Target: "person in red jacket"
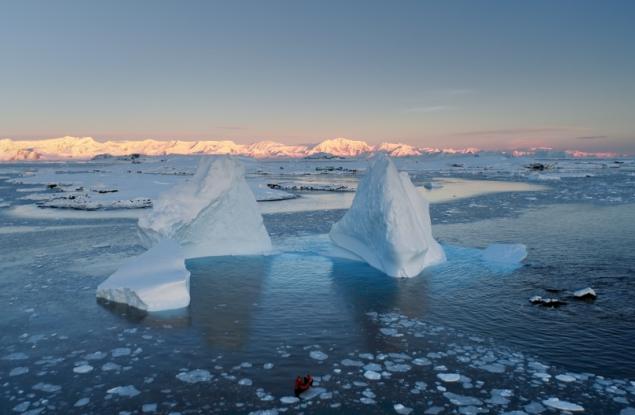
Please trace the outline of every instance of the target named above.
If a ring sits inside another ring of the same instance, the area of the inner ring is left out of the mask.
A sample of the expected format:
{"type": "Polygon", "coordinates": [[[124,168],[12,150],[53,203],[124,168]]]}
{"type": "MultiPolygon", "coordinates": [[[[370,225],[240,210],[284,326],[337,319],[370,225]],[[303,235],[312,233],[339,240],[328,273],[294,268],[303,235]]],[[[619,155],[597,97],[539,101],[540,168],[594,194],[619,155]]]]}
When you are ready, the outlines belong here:
{"type": "Polygon", "coordinates": [[[312,385],[313,383],[313,379],[311,375],[307,374],[308,375],[303,378],[302,379],[299,375],[295,381],[295,385],[294,390],[296,398],[297,397],[302,393],[309,389],[312,385]]]}

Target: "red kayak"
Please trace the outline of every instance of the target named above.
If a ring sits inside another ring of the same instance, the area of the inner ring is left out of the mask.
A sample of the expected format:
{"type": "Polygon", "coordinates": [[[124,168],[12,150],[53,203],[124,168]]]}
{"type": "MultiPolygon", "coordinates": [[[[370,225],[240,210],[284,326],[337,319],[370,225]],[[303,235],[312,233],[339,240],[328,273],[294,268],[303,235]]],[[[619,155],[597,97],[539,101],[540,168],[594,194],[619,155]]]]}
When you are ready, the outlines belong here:
{"type": "Polygon", "coordinates": [[[294,389],[296,397],[298,396],[302,393],[306,391],[311,387],[313,383],[313,379],[311,375],[309,374],[303,378],[302,379],[299,375],[296,379],[295,382],[295,387],[294,389]]]}

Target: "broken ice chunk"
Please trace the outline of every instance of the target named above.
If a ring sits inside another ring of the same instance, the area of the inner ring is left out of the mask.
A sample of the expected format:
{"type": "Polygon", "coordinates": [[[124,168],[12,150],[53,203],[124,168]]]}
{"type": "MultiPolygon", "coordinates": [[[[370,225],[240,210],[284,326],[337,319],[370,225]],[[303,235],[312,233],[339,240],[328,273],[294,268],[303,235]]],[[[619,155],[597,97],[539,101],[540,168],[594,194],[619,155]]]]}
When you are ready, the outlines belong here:
{"type": "Polygon", "coordinates": [[[189,306],[190,300],[189,284],[190,273],[185,267],[185,258],[178,244],[171,240],[163,240],[157,245],[141,255],[132,259],[121,267],[105,281],[97,287],[96,297],[118,303],[122,303],[138,309],[151,312],[176,309],[189,306]]]}

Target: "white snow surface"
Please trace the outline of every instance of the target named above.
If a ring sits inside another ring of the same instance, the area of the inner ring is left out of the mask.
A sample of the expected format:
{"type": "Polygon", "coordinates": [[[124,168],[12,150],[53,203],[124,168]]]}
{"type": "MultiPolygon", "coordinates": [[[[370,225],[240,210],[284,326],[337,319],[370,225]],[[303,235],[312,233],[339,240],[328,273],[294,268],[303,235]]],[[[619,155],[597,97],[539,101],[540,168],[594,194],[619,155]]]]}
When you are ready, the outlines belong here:
{"type": "Polygon", "coordinates": [[[138,309],[150,312],[183,308],[188,306],[190,302],[190,294],[189,285],[190,273],[185,267],[185,258],[179,245],[173,240],[163,240],[150,250],[137,257],[133,258],[122,266],[104,282],[98,286],[96,296],[110,301],[126,304],[138,309]]]}
{"type": "Polygon", "coordinates": [[[150,245],[163,238],[169,238],[178,241],[183,248],[187,258],[212,256],[261,254],[271,250],[271,241],[265,227],[255,197],[245,179],[245,169],[239,161],[228,157],[214,158],[203,157],[200,161],[196,173],[188,182],[175,186],[162,194],[157,198],[151,211],[139,218],[138,225],[145,240],[150,245]]]}
{"type": "Polygon", "coordinates": [[[330,234],[331,240],[337,245],[356,254],[372,266],[393,277],[415,277],[425,268],[445,261],[445,254],[441,246],[433,239],[428,202],[414,187],[407,173],[399,173],[389,157],[380,153],[371,160],[368,172],[360,181],[352,206],[342,219],[333,225],[330,234]]]}

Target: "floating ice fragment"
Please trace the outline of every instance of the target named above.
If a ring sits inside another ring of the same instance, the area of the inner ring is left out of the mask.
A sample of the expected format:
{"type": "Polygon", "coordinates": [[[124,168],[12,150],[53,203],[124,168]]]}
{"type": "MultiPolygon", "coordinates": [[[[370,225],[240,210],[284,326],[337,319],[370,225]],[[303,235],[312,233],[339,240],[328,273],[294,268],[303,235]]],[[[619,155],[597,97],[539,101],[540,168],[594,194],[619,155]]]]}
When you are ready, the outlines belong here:
{"type": "Polygon", "coordinates": [[[399,337],[404,336],[398,332],[397,329],[391,328],[380,328],[380,330],[379,331],[386,336],[399,337]]]}
{"type": "Polygon", "coordinates": [[[506,368],[505,366],[499,363],[493,363],[491,364],[487,364],[479,366],[479,368],[491,373],[493,373],[500,374],[505,372],[506,368]]]}
{"type": "Polygon", "coordinates": [[[545,405],[559,410],[571,412],[582,412],[585,410],[582,406],[566,401],[561,400],[558,398],[553,397],[542,401],[543,404],[545,405]]]}
{"type": "Polygon", "coordinates": [[[372,371],[379,372],[382,370],[382,366],[380,364],[374,363],[370,363],[363,366],[364,370],[368,371],[372,371]]]}
{"type": "Polygon", "coordinates": [[[129,348],[116,348],[111,351],[111,355],[114,357],[118,357],[127,356],[131,354],[131,349],[129,348]]]}
{"type": "Polygon", "coordinates": [[[392,372],[406,372],[410,370],[411,366],[407,364],[397,364],[390,361],[385,361],[385,366],[387,371],[392,372]]]}
{"type": "Polygon", "coordinates": [[[82,398],[78,400],[77,400],[73,406],[76,407],[82,407],[86,405],[90,402],[90,398],[82,398]]]}
{"type": "Polygon", "coordinates": [[[104,371],[112,371],[121,369],[121,366],[115,363],[111,362],[106,362],[108,363],[103,364],[101,368],[103,372],[104,371]]]}
{"type": "Polygon", "coordinates": [[[117,395],[123,397],[132,397],[136,396],[140,394],[140,391],[136,389],[133,385],[129,385],[125,386],[119,386],[112,388],[108,390],[107,391],[108,394],[117,395]]]}
{"type": "Polygon", "coordinates": [[[453,404],[459,406],[479,406],[483,404],[481,400],[475,397],[459,395],[451,392],[445,392],[443,395],[453,404]]]}
{"type": "Polygon", "coordinates": [[[98,286],[96,296],[106,300],[129,305],[138,309],[151,312],[176,309],[187,307],[190,302],[190,294],[189,285],[190,273],[185,267],[185,258],[177,242],[170,240],[164,240],[148,251],[128,261],[106,280],[98,286]]]}
{"type": "Polygon", "coordinates": [[[274,364],[272,363],[265,363],[263,366],[264,369],[269,370],[273,368],[274,366],[274,364]]]}
{"type": "Polygon", "coordinates": [[[313,359],[320,361],[326,360],[328,357],[328,355],[320,351],[315,351],[315,350],[310,352],[310,357],[313,359]]]}
{"type": "Polygon", "coordinates": [[[91,353],[84,356],[85,359],[88,360],[99,360],[103,359],[108,355],[105,353],[100,351],[96,351],[98,352],[91,353]]]}
{"type": "Polygon", "coordinates": [[[460,375],[455,373],[439,373],[438,372],[437,377],[444,382],[449,383],[454,383],[459,381],[460,379],[460,375]]]}
{"type": "Polygon", "coordinates": [[[10,377],[17,376],[25,374],[29,372],[29,368],[27,367],[16,367],[9,372],[9,375],[10,377]]]}
{"type": "Polygon", "coordinates": [[[73,372],[79,374],[85,374],[91,372],[93,369],[93,367],[89,365],[85,364],[83,365],[77,366],[73,368],[73,372]]]}
{"type": "Polygon", "coordinates": [[[299,397],[303,400],[310,400],[324,393],[326,393],[326,389],[318,387],[313,387],[300,394],[299,397]]]}
{"type": "Polygon", "coordinates": [[[364,365],[364,363],[363,362],[349,359],[345,359],[341,361],[341,363],[343,366],[352,367],[360,367],[364,365]]]}
{"type": "Polygon", "coordinates": [[[213,378],[209,371],[201,369],[195,369],[188,372],[181,372],[176,375],[176,378],[184,382],[192,384],[200,382],[208,382],[213,378]]]}
{"type": "Polygon", "coordinates": [[[555,378],[559,381],[563,382],[568,383],[576,381],[576,378],[573,376],[566,374],[560,374],[555,376],[555,378]]]}
{"type": "Polygon", "coordinates": [[[31,404],[31,402],[29,401],[24,401],[13,407],[13,411],[18,412],[24,412],[28,409],[31,404]]]}
{"type": "Polygon", "coordinates": [[[20,352],[16,352],[14,353],[10,353],[10,354],[3,357],[2,360],[16,361],[17,360],[24,360],[28,359],[28,356],[24,353],[20,352]]]}
{"type": "Polygon", "coordinates": [[[157,404],[156,403],[153,403],[149,404],[144,404],[142,407],[142,412],[145,413],[151,413],[156,412],[157,408],[157,404]]]}
{"type": "Polygon", "coordinates": [[[380,380],[381,378],[381,374],[375,371],[371,370],[366,370],[364,373],[364,377],[370,380],[380,380]]]}
{"type": "Polygon", "coordinates": [[[523,408],[527,413],[532,414],[539,414],[545,411],[546,409],[543,405],[538,402],[533,401],[523,407],[523,408]]]}
{"type": "Polygon", "coordinates": [[[297,403],[298,401],[299,403],[299,398],[292,396],[286,396],[281,398],[280,397],[280,402],[284,404],[288,404],[288,405],[297,403]]]}
{"type": "Polygon", "coordinates": [[[371,405],[376,404],[376,401],[370,398],[365,397],[361,397],[363,398],[360,398],[360,402],[367,405],[371,405]]]}
{"type": "Polygon", "coordinates": [[[238,384],[242,386],[250,386],[253,384],[252,380],[247,378],[243,378],[238,381],[238,384]]]}
{"type": "Polygon", "coordinates": [[[544,382],[549,382],[551,378],[551,375],[547,373],[543,372],[536,372],[538,373],[534,373],[533,376],[539,378],[544,382]]]}
{"type": "Polygon", "coordinates": [[[394,404],[394,406],[393,407],[396,413],[402,415],[407,415],[411,413],[413,409],[405,406],[403,404],[397,403],[399,404],[394,404]]]}
{"type": "Polygon", "coordinates": [[[208,157],[201,157],[196,173],[187,183],[178,185],[162,194],[155,200],[152,211],[141,217],[138,224],[143,235],[149,244],[155,243],[164,238],[174,239],[181,244],[187,258],[228,255],[241,255],[260,254],[271,250],[271,241],[265,227],[256,199],[245,179],[245,171],[240,161],[227,157],[214,158],[208,157]]]}
{"type": "Polygon", "coordinates": [[[429,359],[421,357],[420,357],[412,360],[412,363],[419,366],[424,366],[431,365],[431,361],[429,359]]]}
{"type": "Polygon", "coordinates": [[[54,393],[59,391],[62,389],[61,386],[45,383],[39,382],[41,383],[38,383],[32,387],[35,390],[37,390],[49,393],[54,393]]]}
{"type": "Polygon", "coordinates": [[[573,293],[576,298],[585,299],[594,299],[598,296],[597,295],[594,289],[593,289],[589,287],[583,289],[577,290],[573,293]]]}
{"type": "Polygon", "coordinates": [[[383,154],[379,154],[371,160],[367,173],[360,181],[351,207],[340,221],[331,227],[330,238],[335,244],[357,255],[374,267],[391,276],[398,277],[415,277],[426,267],[445,261],[445,255],[441,247],[432,236],[428,202],[416,189],[406,173],[399,173],[390,158],[383,154]]]}

